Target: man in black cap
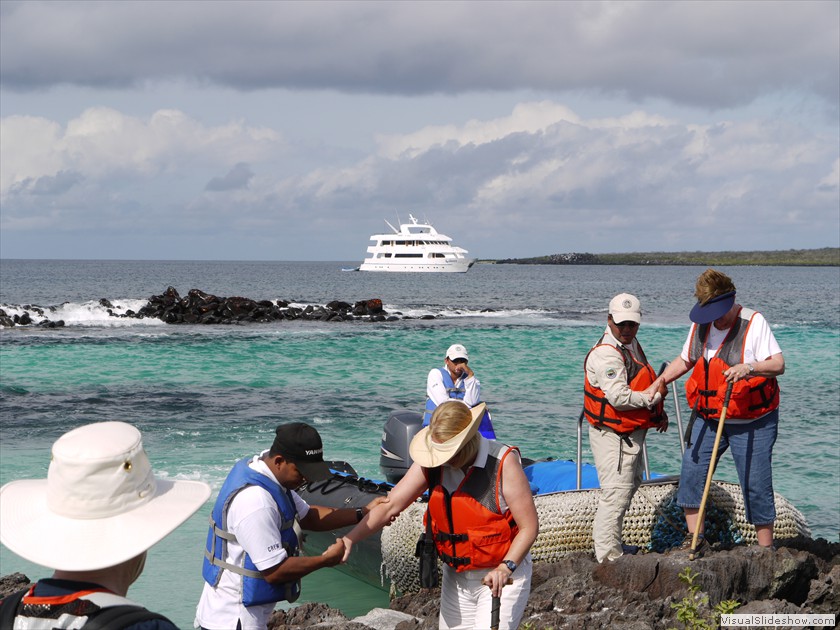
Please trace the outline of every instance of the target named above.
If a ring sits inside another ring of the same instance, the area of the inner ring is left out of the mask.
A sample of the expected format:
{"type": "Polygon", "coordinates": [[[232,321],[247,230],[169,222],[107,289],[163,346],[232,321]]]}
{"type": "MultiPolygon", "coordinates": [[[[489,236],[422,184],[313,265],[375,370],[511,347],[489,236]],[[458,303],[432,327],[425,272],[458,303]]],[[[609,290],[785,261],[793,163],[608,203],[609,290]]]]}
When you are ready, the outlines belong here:
{"type": "Polygon", "coordinates": [[[736,287],[728,276],[714,269],[708,269],[698,277],[695,288],[696,303],[689,315],[693,323],[681,354],[672,361],[646,392],[650,393],[691,371],[686,387],[687,402],[699,420],[692,428],[690,439],[683,457],[677,501],[684,510],[689,532],[680,548],[692,549],[693,532],[700,530],[695,555],[701,555],[707,548],[702,536],[704,524],[697,522],[708,470],[727,449],[731,450],[741,485],[747,520],[755,526],[757,541],[761,547],[773,548],[773,526],[776,515],[772,479],[772,451],[776,440],[779,417],[779,386],[776,378],[785,372],[784,356],[767,321],[759,312],[743,307],[736,302],[736,287]],[[725,405],[727,410],[717,453],[713,453],[717,428],[725,405]],[[726,403],[726,391],[730,386],[732,395],[726,403]]]}
{"type": "Polygon", "coordinates": [[[212,512],[202,573],[205,583],[196,614],[197,626],[205,630],[264,630],[277,601],[296,601],[300,593],[300,579],[315,570],[339,564],[344,554],[344,544],[340,538],[319,556],[299,556],[299,541],[295,526],[315,531],[325,531],[356,524],[375,505],[388,499],[379,497],[363,508],[338,509],[307,504],[294,490],[304,483],[328,478],[332,474],[324,461],[321,437],[313,427],[300,422],[279,425],[271,448],[252,458],[243,458],[233,467],[222,487],[212,512]]]}

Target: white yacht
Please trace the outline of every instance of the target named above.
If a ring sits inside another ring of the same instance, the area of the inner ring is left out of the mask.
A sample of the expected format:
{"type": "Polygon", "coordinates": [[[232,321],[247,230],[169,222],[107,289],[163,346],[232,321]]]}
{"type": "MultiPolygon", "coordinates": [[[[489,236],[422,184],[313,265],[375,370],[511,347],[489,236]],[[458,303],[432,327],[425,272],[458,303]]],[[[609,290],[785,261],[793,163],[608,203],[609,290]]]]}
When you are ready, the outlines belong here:
{"type": "Polygon", "coordinates": [[[399,231],[386,220],[385,222],[393,233],[373,234],[370,238],[373,244],[367,248],[368,256],[359,267],[359,271],[394,272],[465,272],[474,264],[475,260],[466,258],[467,250],[451,244],[452,239],[448,236],[438,233],[430,223],[420,223],[413,215],[409,215],[409,223],[401,223],[399,231]]]}

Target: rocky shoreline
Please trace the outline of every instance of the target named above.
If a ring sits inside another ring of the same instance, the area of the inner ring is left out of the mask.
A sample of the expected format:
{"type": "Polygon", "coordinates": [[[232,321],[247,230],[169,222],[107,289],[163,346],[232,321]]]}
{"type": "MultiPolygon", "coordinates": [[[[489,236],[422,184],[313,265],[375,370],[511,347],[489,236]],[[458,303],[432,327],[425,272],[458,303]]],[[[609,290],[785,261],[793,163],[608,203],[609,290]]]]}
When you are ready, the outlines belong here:
{"type": "MultiPolygon", "coordinates": [[[[378,298],[359,300],[352,304],[339,300],[334,300],[324,305],[311,304],[303,306],[294,306],[288,300],[255,300],[243,297],[219,297],[197,289],[190,290],[183,298],[176,289],[170,286],[161,294],[150,297],[146,305],[136,311],[129,309],[122,311],[105,298],[100,299],[99,303],[111,317],[140,319],[155,318],[170,324],[192,324],[223,325],[276,322],[297,320],[327,322],[360,320],[373,322],[392,321],[412,318],[399,313],[389,313],[383,309],[382,301],[378,298]]],[[[64,327],[65,321],[50,319],[50,314],[57,312],[56,307],[42,307],[35,305],[24,305],[22,314],[9,315],[0,308],[0,327],[35,326],[49,328],[64,327]],[[33,315],[44,319],[35,323],[33,315]]],[[[435,319],[435,315],[423,315],[417,319],[435,319]]]]}
{"type": "MultiPolygon", "coordinates": [[[[798,539],[786,541],[784,546],[772,551],[753,546],[740,546],[729,549],[714,549],[704,557],[689,562],[686,552],[650,553],[623,557],[612,563],[597,564],[591,553],[578,552],[570,554],[551,564],[535,563],[532,588],[521,628],[535,630],[567,628],[593,630],[613,628],[662,630],[687,627],[717,627],[711,622],[714,606],[735,599],[740,604],[734,612],[740,614],[836,614],[840,609],[840,543],[823,540],[798,539]],[[684,617],[709,622],[710,626],[691,625],[678,617],[681,608],[684,617]],[[687,569],[697,587],[693,593],[685,577],[687,569]]],[[[349,620],[341,611],[320,603],[307,603],[287,611],[275,610],[268,630],[432,630],[438,628],[439,590],[402,596],[393,600],[388,609],[376,609],[364,616],[349,620]]],[[[23,588],[29,580],[20,573],[0,578],[0,597],[23,588]]]]}

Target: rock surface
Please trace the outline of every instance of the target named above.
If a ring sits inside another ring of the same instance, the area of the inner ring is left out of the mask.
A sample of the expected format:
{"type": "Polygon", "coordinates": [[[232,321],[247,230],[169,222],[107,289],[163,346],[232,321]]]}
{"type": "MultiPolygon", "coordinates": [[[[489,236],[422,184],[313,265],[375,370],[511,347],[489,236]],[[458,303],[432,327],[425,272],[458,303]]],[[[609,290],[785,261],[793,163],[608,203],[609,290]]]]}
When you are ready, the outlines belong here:
{"type": "MultiPolygon", "coordinates": [[[[708,604],[698,601],[698,614],[710,618],[711,607],[724,600],[738,600],[741,604],[736,613],[794,613],[798,614],[837,613],[840,609],[840,544],[818,539],[792,541],[775,552],[755,547],[738,547],[727,550],[714,550],[704,557],[689,562],[686,552],[654,553],[623,557],[612,563],[597,565],[591,554],[580,552],[567,555],[554,564],[535,564],[531,593],[522,624],[534,630],[565,628],[587,630],[612,628],[661,630],[684,627],[672,605],[689,596],[688,586],[679,576],[687,567],[696,574],[695,583],[700,586],[698,597],[708,597],[708,604]]],[[[287,611],[274,611],[268,630],[432,630],[438,628],[439,590],[399,597],[390,602],[390,610],[376,609],[361,617],[350,620],[341,612],[321,603],[307,603],[287,611]]],[[[24,575],[14,574],[0,579],[0,596],[22,589],[29,581],[24,575]]]]}
{"type": "MultiPolygon", "coordinates": [[[[296,320],[322,321],[326,322],[360,320],[377,322],[411,318],[385,312],[380,298],[360,300],[352,304],[337,300],[321,305],[292,306],[285,300],[262,300],[258,301],[243,297],[219,297],[197,289],[190,290],[184,298],[171,285],[160,295],[151,296],[146,304],[136,312],[129,310],[122,312],[105,298],[99,299],[99,305],[106,309],[109,316],[124,318],[156,318],[170,324],[224,324],[263,323],[296,320]]],[[[49,314],[55,312],[55,307],[44,308],[32,305],[25,305],[23,314],[11,317],[0,308],[0,327],[33,326],[32,314],[46,318],[38,322],[37,326],[51,328],[65,326],[64,320],[49,320],[49,314]]],[[[422,319],[435,318],[431,315],[424,315],[422,319]]]]}

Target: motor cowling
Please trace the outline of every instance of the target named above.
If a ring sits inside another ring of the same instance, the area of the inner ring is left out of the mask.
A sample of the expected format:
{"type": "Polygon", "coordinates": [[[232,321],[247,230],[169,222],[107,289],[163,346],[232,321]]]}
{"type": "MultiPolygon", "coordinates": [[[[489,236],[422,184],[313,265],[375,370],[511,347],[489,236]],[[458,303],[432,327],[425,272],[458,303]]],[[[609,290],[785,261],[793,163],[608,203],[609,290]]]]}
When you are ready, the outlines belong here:
{"type": "Polygon", "coordinates": [[[392,412],[385,424],[382,436],[380,452],[380,470],[388,482],[395,484],[406,474],[413,462],[409,454],[409,444],[422,427],[423,414],[414,411],[403,410],[392,412]]]}

